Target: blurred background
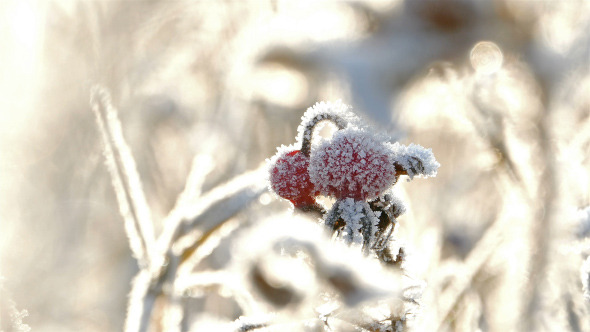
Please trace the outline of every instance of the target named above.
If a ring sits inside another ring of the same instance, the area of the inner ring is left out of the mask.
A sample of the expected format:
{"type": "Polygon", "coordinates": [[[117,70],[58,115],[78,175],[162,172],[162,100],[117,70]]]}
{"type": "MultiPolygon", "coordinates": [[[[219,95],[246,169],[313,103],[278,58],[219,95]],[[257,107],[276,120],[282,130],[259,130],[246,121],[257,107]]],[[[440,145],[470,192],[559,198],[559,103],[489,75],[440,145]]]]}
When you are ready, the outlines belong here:
{"type": "MultiPolygon", "coordinates": [[[[412,252],[415,272],[428,283],[418,330],[435,330],[429,319],[447,305],[442,291],[464,277],[468,279],[443,328],[449,331],[514,331],[519,330],[590,331],[589,306],[583,299],[580,267],[590,252],[587,208],[590,204],[590,1],[464,1],[243,1],[58,1],[6,0],[0,2],[0,246],[1,303],[5,309],[12,298],[18,310],[26,309],[30,315],[23,320],[35,331],[121,331],[131,281],[138,265],[132,257],[103,157],[100,134],[89,106],[90,87],[98,82],[110,90],[139,171],[154,220],[163,220],[182,190],[195,155],[214,168],[203,184],[203,192],[265,162],[280,144],[292,144],[302,113],[317,101],[343,99],[377,128],[405,144],[416,143],[432,149],[441,166],[437,178],[397,184],[397,189],[409,207],[397,236],[405,241],[412,252]]],[[[289,205],[265,193],[257,204],[271,211],[287,210],[289,205]]],[[[4,314],[2,328],[10,330],[4,314]]]]}

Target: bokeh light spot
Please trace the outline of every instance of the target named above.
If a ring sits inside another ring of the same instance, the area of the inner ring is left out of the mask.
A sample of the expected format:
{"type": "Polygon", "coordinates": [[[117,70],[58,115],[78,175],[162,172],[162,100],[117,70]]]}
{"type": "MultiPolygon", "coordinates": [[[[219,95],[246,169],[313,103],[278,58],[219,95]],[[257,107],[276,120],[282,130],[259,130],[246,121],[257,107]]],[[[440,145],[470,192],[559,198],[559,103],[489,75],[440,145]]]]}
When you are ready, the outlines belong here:
{"type": "Polygon", "coordinates": [[[501,50],[495,43],[487,41],[483,41],[476,44],[472,49],[470,55],[470,60],[473,67],[478,73],[485,74],[492,74],[496,72],[501,68],[503,61],[503,54],[501,50]]]}
{"type": "Polygon", "coordinates": [[[308,85],[305,76],[301,73],[295,70],[279,65],[266,65],[257,70],[254,79],[253,85],[255,95],[265,100],[278,105],[286,106],[299,105],[304,99],[308,92],[308,85]]]}

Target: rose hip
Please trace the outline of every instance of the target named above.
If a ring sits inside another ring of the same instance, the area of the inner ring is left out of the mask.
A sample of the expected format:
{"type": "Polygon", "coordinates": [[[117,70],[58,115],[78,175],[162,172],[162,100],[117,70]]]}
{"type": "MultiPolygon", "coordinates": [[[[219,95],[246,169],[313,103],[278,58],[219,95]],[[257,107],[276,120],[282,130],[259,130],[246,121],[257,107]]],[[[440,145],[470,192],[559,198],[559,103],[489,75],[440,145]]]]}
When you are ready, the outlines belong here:
{"type": "Polygon", "coordinates": [[[312,181],[321,194],[331,196],[338,199],[351,198],[358,200],[374,199],[396,183],[397,177],[392,151],[380,140],[368,132],[355,128],[348,128],[336,132],[331,140],[324,142],[312,152],[310,164],[310,176],[312,181]]]}
{"type": "Polygon", "coordinates": [[[281,197],[291,201],[296,208],[303,208],[315,204],[315,197],[317,193],[310,179],[308,171],[309,162],[309,158],[304,155],[300,150],[289,151],[285,148],[284,151],[279,151],[275,157],[270,162],[270,185],[272,190],[281,197]]]}

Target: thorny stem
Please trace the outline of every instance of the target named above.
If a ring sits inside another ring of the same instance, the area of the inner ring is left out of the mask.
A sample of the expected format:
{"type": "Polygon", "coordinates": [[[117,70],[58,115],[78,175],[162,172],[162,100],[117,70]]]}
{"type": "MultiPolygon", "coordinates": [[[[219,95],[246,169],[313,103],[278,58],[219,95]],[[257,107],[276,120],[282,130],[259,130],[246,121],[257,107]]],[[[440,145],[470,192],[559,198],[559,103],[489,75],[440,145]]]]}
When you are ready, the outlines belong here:
{"type": "Polygon", "coordinates": [[[340,117],[336,115],[329,113],[322,113],[317,115],[313,118],[306,124],[302,139],[302,144],[301,151],[306,157],[310,158],[312,137],[314,130],[315,126],[319,123],[323,121],[330,121],[336,125],[339,130],[344,128],[348,125],[347,121],[340,117]]]}

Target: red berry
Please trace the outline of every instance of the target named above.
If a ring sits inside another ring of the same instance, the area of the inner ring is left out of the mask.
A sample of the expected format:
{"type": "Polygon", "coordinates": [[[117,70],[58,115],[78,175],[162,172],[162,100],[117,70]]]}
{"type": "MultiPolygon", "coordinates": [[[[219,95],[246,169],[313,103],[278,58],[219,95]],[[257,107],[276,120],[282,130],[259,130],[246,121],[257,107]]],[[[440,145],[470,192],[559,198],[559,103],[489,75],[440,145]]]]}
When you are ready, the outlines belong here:
{"type": "Polygon", "coordinates": [[[309,158],[304,155],[300,150],[290,151],[286,149],[282,149],[270,160],[270,185],[272,190],[278,195],[291,201],[297,208],[301,208],[315,204],[315,197],[317,193],[314,188],[314,186],[310,179],[308,171],[309,163],[309,158]]]}
{"type": "Polygon", "coordinates": [[[351,198],[358,200],[364,200],[376,198],[395,183],[397,179],[393,152],[380,140],[368,132],[352,127],[336,132],[330,141],[326,141],[312,151],[309,171],[311,180],[322,194],[332,196],[338,199],[351,198]]]}

